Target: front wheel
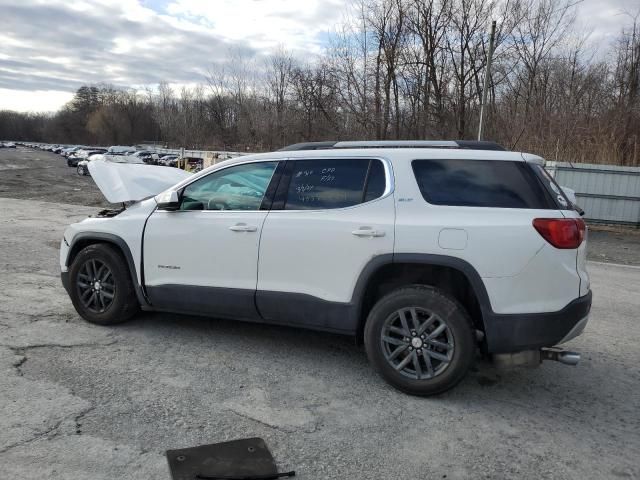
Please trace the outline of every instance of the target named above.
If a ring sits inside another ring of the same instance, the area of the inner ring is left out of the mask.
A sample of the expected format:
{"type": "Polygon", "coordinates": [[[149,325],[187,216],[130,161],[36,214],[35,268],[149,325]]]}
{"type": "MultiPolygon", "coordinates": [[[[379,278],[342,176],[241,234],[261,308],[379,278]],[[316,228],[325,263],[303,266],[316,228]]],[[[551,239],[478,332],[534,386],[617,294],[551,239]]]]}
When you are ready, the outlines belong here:
{"type": "Polygon", "coordinates": [[[79,165],[77,167],[77,171],[78,175],[84,176],[85,175],[83,166],[79,165]]]}
{"type": "Polygon", "coordinates": [[[454,299],[439,289],[426,286],[414,286],[399,289],[385,296],[375,304],[368,317],[365,327],[364,337],[367,354],[371,363],[381,376],[393,386],[406,393],[423,396],[435,395],[450,389],[463,379],[473,362],[476,347],[470,321],[462,306],[454,299]]]}
{"type": "Polygon", "coordinates": [[[76,311],[86,320],[92,323],[103,325],[110,325],[124,322],[137,313],[139,306],[129,271],[122,255],[111,246],[103,243],[88,245],[78,253],[70,268],[70,295],[76,311]]]}

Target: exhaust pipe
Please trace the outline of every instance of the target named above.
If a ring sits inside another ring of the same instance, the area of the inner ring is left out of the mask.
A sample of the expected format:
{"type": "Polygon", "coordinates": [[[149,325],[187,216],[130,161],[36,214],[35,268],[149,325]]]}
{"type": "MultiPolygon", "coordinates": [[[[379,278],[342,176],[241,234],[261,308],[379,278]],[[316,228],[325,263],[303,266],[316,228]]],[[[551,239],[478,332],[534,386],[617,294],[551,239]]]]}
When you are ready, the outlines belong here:
{"type": "Polygon", "coordinates": [[[541,360],[548,360],[557,361],[564,364],[574,366],[578,364],[581,358],[580,354],[576,352],[566,351],[561,350],[557,349],[547,349],[543,348],[541,351],[541,360]]]}
{"type": "Polygon", "coordinates": [[[495,366],[499,368],[504,368],[527,367],[532,368],[537,367],[541,364],[543,360],[550,360],[559,362],[568,365],[577,365],[581,359],[580,354],[576,352],[566,351],[559,348],[549,347],[551,348],[543,348],[539,350],[528,350],[515,353],[495,354],[492,356],[495,366]]]}

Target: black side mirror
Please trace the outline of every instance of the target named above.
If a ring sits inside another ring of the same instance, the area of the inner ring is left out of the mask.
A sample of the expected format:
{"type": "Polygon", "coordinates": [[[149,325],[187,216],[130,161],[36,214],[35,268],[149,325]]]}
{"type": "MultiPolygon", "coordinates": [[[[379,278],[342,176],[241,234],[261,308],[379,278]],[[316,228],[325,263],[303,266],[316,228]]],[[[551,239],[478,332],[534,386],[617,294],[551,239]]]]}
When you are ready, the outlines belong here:
{"type": "Polygon", "coordinates": [[[175,191],[170,190],[162,193],[155,197],[158,207],[158,209],[168,211],[174,211],[180,209],[180,201],[178,193],[175,191]]]}

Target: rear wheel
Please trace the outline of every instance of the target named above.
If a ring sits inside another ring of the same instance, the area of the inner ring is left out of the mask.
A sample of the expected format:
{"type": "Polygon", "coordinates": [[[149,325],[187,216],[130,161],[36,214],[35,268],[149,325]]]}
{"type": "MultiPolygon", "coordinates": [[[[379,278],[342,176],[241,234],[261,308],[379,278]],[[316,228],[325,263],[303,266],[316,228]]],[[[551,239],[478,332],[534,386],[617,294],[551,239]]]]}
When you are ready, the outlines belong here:
{"type": "Polygon", "coordinates": [[[139,306],[128,268],[122,255],[112,247],[106,244],[100,243],[87,246],[77,254],[70,268],[70,295],[76,311],[87,321],[102,325],[110,325],[124,322],[137,313],[139,306]]]}
{"type": "Polygon", "coordinates": [[[82,165],[78,165],[77,167],[77,171],[78,175],[85,175],[83,166],[82,165]]]}
{"type": "Polygon", "coordinates": [[[365,328],[365,344],[368,357],[375,369],[393,386],[406,393],[425,396],[441,393],[455,386],[466,374],[474,360],[476,346],[469,318],[463,308],[451,297],[436,288],[424,286],[414,286],[396,290],[378,301],[369,314],[365,328]]]}

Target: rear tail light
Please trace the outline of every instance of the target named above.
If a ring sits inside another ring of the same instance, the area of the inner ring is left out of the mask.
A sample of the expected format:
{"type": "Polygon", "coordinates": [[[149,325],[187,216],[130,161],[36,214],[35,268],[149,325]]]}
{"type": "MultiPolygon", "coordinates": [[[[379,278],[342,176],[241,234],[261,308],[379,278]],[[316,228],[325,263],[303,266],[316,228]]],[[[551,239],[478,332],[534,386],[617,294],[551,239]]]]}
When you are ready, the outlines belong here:
{"type": "Polygon", "coordinates": [[[579,247],[584,239],[586,226],[582,219],[568,218],[555,219],[549,218],[538,218],[533,220],[533,226],[545,240],[558,249],[575,249],[579,247]]]}

